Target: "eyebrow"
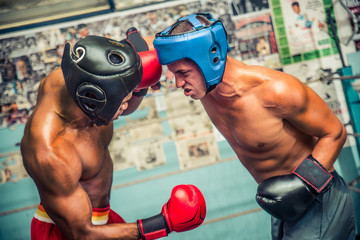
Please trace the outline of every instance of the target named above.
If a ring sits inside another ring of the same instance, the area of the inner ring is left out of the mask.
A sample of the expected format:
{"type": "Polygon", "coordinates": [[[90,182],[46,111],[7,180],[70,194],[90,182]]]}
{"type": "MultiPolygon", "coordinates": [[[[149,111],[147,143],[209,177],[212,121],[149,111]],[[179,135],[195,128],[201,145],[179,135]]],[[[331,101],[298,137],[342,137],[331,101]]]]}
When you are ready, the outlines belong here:
{"type": "Polygon", "coordinates": [[[192,70],[190,69],[186,70],[180,69],[182,70],[178,70],[174,73],[180,73],[184,74],[189,72],[192,70]]]}

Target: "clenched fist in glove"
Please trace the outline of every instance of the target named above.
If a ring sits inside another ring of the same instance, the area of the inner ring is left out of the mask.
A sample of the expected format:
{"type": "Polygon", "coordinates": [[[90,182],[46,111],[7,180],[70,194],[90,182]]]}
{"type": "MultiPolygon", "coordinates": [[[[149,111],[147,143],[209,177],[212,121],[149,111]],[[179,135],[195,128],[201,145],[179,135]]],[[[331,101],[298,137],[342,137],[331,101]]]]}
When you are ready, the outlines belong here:
{"type": "Polygon", "coordinates": [[[202,224],[206,215],[206,205],[204,197],[198,188],[193,185],[179,185],[173,188],[169,201],[163,206],[161,213],[155,216],[137,221],[140,234],[142,240],[151,240],[167,236],[171,231],[180,232],[187,231],[195,228],[202,224]]]}
{"type": "Polygon", "coordinates": [[[267,212],[276,218],[287,221],[294,221],[300,218],[311,205],[318,195],[321,192],[330,184],[333,177],[312,155],[309,155],[291,174],[271,177],[259,184],[257,191],[256,199],[259,205],[267,212]]]}
{"type": "Polygon", "coordinates": [[[141,36],[137,29],[132,27],[127,30],[127,39],[134,47],[137,51],[140,56],[143,68],[143,75],[142,79],[140,83],[134,91],[132,95],[139,96],[145,96],[149,87],[151,87],[156,90],[160,89],[160,85],[159,81],[162,73],[162,67],[160,64],[155,50],[149,50],[148,46],[144,39],[141,36]]]}

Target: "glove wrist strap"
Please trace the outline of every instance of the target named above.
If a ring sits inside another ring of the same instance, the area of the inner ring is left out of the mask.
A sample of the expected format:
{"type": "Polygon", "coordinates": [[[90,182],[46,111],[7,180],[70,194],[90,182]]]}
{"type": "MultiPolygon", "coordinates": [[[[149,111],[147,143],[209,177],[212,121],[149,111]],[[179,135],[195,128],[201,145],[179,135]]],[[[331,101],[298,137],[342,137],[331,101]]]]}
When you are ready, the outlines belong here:
{"type": "Polygon", "coordinates": [[[295,174],[309,185],[315,190],[319,193],[324,189],[333,177],[314,157],[310,154],[307,158],[305,158],[299,166],[293,170],[294,175],[295,174]]]}
{"type": "Polygon", "coordinates": [[[148,88],[144,88],[146,89],[142,89],[139,91],[133,91],[133,96],[140,97],[145,96],[147,94],[148,90],[148,88]]]}
{"type": "Polygon", "coordinates": [[[168,225],[165,218],[162,213],[159,214],[154,216],[146,219],[141,219],[137,221],[138,228],[140,235],[141,240],[151,240],[156,239],[167,236],[170,232],[168,225]]]}

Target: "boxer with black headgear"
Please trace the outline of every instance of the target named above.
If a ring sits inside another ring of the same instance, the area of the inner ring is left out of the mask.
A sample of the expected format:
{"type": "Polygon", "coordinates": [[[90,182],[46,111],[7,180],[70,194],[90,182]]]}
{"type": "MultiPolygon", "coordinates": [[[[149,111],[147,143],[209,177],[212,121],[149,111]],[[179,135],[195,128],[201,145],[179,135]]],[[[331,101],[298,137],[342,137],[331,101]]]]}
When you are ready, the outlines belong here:
{"type": "Polygon", "coordinates": [[[120,42],[97,36],[89,36],[84,39],[76,43],[72,51],[68,42],[65,47],[61,66],[64,76],[66,86],[75,102],[94,123],[98,125],[105,125],[109,124],[119,108],[124,99],[136,88],[141,81],[143,73],[140,57],[128,41],[124,40],[120,42]]]}
{"type": "Polygon", "coordinates": [[[213,123],[227,140],[238,157],[259,185],[256,200],[264,210],[272,215],[272,229],[273,239],[355,239],[355,229],[353,204],[349,190],[343,178],[334,170],[334,164],[346,140],[346,131],[343,125],[323,100],[310,88],[295,77],[285,73],[264,67],[247,65],[226,55],[228,47],[224,26],[209,13],[196,13],[181,18],[163,31],[156,34],[154,44],[161,64],[166,64],[169,70],[174,73],[177,88],[183,88],[185,95],[200,100],[213,123]]]}
{"type": "Polygon", "coordinates": [[[126,223],[118,214],[111,210],[109,204],[113,172],[113,164],[108,147],[113,134],[113,120],[121,115],[128,114],[135,110],[141,102],[143,95],[132,96],[132,91],[145,89],[157,83],[161,74],[161,65],[157,61],[155,52],[142,52],[147,56],[144,60],[134,46],[140,43],[133,43],[128,39],[119,41],[97,36],[89,36],[76,43],[73,48],[67,43],[61,67],[54,70],[40,83],[36,107],[27,122],[21,144],[21,151],[25,168],[36,184],[41,202],[37,208],[31,224],[31,240],[50,239],[135,239],[155,239],[166,236],[172,231],[187,231],[199,226],[204,220],[206,212],[205,200],[199,189],[192,185],[179,185],[174,188],[168,201],[158,215],[131,223],[126,223]],[[149,69],[149,66],[160,66],[156,68],[160,73],[151,68],[151,74],[143,73],[143,69],[149,69]]]}

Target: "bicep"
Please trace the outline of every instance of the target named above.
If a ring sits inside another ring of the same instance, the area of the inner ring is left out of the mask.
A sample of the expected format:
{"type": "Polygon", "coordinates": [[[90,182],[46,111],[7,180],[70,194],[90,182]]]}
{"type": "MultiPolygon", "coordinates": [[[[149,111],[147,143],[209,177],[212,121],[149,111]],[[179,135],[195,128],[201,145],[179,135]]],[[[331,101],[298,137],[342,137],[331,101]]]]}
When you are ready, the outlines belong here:
{"type": "Polygon", "coordinates": [[[77,233],[81,232],[89,226],[91,225],[91,205],[88,197],[79,183],[79,186],[73,189],[70,194],[64,195],[45,191],[40,193],[42,205],[49,216],[55,223],[60,229],[64,235],[68,237],[78,235],[77,233]]]}
{"type": "Polygon", "coordinates": [[[82,187],[79,181],[81,173],[81,169],[76,162],[72,164],[71,160],[56,156],[52,156],[44,163],[40,165],[41,172],[36,174],[35,181],[37,185],[42,205],[49,216],[61,230],[66,237],[70,238],[87,226],[91,226],[91,205],[88,196],[82,187]]]}
{"type": "Polygon", "coordinates": [[[330,136],[332,135],[337,136],[342,130],[341,123],[336,116],[328,106],[325,101],[310,88],[300,83],[295,85],[291,90],[290,88],[286,96],[284,102],[286,102],[284,114],[284,119],[288,121],[300,130],[309,135],[320,137],[330,136]]]}

